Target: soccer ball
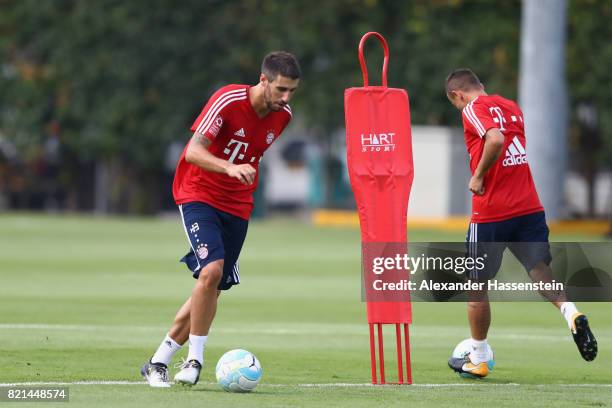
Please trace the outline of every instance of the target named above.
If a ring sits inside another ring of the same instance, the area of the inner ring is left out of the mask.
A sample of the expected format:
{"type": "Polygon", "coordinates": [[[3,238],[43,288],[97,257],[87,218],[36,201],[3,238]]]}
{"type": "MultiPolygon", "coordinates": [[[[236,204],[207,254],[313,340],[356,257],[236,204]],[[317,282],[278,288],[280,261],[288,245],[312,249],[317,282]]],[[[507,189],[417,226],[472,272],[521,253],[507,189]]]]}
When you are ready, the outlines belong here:
{"type": "Polygon", "coordinates": [[[262,367],[259,361],[254,354],[242,349],[235,349],[227,352],[220,358],[216,366],[216,378],[220,386],[226,391],[243,393],[252,391],[256,387],[260,380],[262,375],[262,367]]]}
{"type": "MultiPolygon", "coordinates": [[[[472,351],[471,339],[465,339],[458,344],[455,348],[452,353],[452,358],[463,358],[472,351]]],[[[487,345],[487,364],[490,372],[495,367],[494,353],[492,349],[488,343],[487,345]]],[[[471,374],[467,373],[460,373],[459,375],[465,378],[478,378],[471,374]]]]}

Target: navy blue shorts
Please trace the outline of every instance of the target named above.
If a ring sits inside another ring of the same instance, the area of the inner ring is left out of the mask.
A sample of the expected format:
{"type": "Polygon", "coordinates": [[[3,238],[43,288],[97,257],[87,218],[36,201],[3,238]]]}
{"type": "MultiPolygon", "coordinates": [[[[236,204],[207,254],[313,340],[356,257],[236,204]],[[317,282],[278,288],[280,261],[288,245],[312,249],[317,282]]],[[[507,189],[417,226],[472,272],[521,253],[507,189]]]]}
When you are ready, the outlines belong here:
{"type": "Polygon", "coordinates": [[[495,277],[501,265],[504,250],[508,248],[528,272],[539,262],[549,265],[552,260],[549,243],[549,230],[547,226],[544,212],[537,212],[497,222],[479,223],[470,223],[466,239],[467,252],[469,257],[483,257],[485,253],[484,269],[478,270],[474,269],[469,272],[469,279],[486,280],[495,277]]]}
{"type": "Polygon", "coordinates": [[[224,260],[223,277],[217,289],[226,290],[240,282],[238,259],[245,239],[248,227],[248,221],[228,213],[219,210],[207,204],[199,202],[190,202],[179,206],[182,220],[190,245],[190,250],[180,261],[185,263],[196,279],[200,276],[200,270],[211,262],[222,259],[224,260]]]}

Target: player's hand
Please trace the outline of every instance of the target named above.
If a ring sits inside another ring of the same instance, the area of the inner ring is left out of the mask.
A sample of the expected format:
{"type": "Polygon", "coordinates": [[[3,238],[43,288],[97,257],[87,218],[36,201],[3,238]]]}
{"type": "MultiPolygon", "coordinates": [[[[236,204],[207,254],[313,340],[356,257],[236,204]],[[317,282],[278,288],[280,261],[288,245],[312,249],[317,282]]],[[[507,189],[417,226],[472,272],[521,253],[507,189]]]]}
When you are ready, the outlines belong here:
{"type": "Polygon", "coordinates": [[[474,176],[471,177],[469,184],[469,190],[476,195],[483,195],[484,193],[484,179],[480,177],[474,176]]]}
{"type": "Polygon", "coordinates": [[[241,164],[239,165],[232,165],[227,168],[227,175],[233,178],[235,178],[242,182],[242,184],[248,185],[253,184],[256,174],[256,170],[249,164],[241,164]]]}

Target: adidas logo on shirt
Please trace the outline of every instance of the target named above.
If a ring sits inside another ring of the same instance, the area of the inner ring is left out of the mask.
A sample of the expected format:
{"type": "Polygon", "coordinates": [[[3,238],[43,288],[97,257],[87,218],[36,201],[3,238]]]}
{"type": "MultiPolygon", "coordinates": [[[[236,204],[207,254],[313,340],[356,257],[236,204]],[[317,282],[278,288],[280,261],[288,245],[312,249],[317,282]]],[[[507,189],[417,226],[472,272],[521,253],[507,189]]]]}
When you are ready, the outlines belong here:
{"type": "Polygon", "coordinates": [[[505,167],[519,165],[527,163],[526,151],[516,135],[512,140],[511,144],[508,147],[505,154],[505,158],[502,164],[505,167]]]}
{"type": "Polygon", "coordinates": [[[233,134],[236,136],[241,137],[245,137],[245,133],[243,128],[241,128],[233,134]]]}

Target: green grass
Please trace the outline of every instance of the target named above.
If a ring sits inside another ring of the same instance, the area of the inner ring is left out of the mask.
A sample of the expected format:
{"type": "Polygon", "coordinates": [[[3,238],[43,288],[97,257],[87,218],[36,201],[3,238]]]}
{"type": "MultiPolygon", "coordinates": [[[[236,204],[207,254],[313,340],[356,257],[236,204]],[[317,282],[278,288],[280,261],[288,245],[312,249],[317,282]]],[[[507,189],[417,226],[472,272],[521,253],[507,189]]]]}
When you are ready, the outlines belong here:
{"type": "MultiPolygon", "coordinates": [[[[411,339],[414,386],[308,386],[304,384],[363,384],[369,381],[368,335],[360,289],[359,233],[357,229],[317,228],[295,221],[252,222],[241,260],[242,285],[222,295],[208,345],[201,383],[191,389],[154,390],[143,384],[119,385],[70,385],[71,406],[178,406],[322,407],[333,406],[359,407],[382,406],[394,407],[486,405],[507,406],[612,406],[612,316],[610,304],[586,303],[579,305],[589,316],[598,339],[601,354],[592,364],[582,361],[559,313],[547,303],[493,303],[493,323],[489,339],[496,354],[497,367],[489,378],[479,381],[461,379],[446,368],[446,359],[455,344],[469,336],[463,303],[415,303],[411,339]],[[249,395],[226,394],[214,384],[214,366],[221,353],[236,347],[248,348],[258,356],[264,367],[263,382],[249,395]]],[[[0,215],[0,382],[141,381],[137,370],[159,344],[178,306],[189,295],[193,282],[187,270],[176,261],[188,248],[178,217],[155,219],[22,215],[0,215]]],[[[411,241],[462,240],[464,234],[410,231],[411,241]]],[[[391,331],[387,335],[387,377],[395,378],[391,331]]],[[[558,240],[599,240],[599,236],[554,236],[558,240]]]]}

